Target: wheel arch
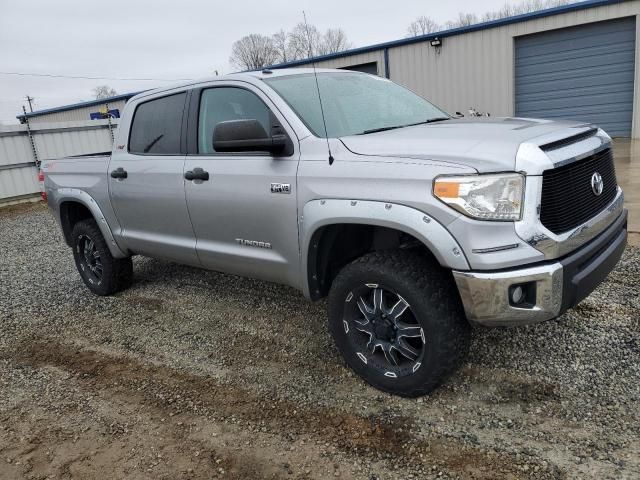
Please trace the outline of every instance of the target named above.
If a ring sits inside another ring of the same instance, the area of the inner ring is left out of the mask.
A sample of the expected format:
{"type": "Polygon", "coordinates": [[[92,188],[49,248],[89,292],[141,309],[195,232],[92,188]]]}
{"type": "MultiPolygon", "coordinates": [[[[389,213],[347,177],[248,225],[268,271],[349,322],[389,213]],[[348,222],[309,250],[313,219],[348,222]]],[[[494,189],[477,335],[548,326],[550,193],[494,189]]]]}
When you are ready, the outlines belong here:
{"type": "Polygon", "coordinates": [[[75,189],[62,189],[57,192],[56,199],[56,203],[57,219],[61,227],[65,241],[70,246],[72,246],[72,241],[71,234],[76,223],[83,220],[91,218],[95,220],[108,246],[111,253],[114,258],[125,258],[129,256],[126,252],[122,251],[117,244],[110,228],[103,213],[95,200],[87,193],[81,190],[75,189]]]}
{"type": "Polygon", "coordinates": [[[382,202],[326,199],[312,201],[306,204],[303,210],[301,230],[301,238],[303,294],[314,301],[326,296],[337,270],[362,254],[377,250],[415,246],[423,249],[443,267],[461,270],[469,270],[469,264],[460,246],[453,236],[438,222],[432,217],[416,209],[402,205],[382,202]]]}

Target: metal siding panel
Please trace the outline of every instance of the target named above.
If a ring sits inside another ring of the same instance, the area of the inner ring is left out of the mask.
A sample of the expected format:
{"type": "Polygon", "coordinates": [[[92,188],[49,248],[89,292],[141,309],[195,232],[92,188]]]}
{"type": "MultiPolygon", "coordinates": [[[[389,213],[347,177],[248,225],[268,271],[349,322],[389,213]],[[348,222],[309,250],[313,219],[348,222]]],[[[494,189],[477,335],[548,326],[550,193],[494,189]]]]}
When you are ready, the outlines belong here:
{"type": "Polygon", "coordinates": [[[510,115],[512,106],[508,95],[509,89],[509,73],[512,67],[511,47],[502,34],[496,28],[443,39],[443,44],[440,52],[427,42],[390,49],[390,59],[393,66],[391,70],[391,79],[417,92],[445,110],[453,113],[457,111],[465,112],[471,107],[484,111],[489,111],[493,115],[510,115]],[[486,55],[493,51],[495,55],[486,55]]]}
{"type": "MultiPolygon", "coordinates": [[[[112,144],[111,136],[108,129],[108,122],[104,120],[86,121],[81,122],[53,123],[43,123],[32,125],[32,132],[40,160],[81,154],[85,154],[111,150],[112,144]]],[[[0,126],[0,200],[5,200],[20,196],[39,192],[39,184],[37,180],[37,169],[33,166],[23,166],[19,164],[34,162],[34,158],[25,125],[0,126]]],[[[117,122],[113,122],[116,128],[117,122]]]]}
{"type": "Polygon", "coordinates": [[[39,184],[37,178],[37,169],[34,167],[22,167],[8,170],[0,170],[0,200],[6,200],[15,197],[36,193],[40,191],[39,184]]]}
{"type": "Polygon", "coordinates": [[[112,142],[111,137],[107,128],[102,129],[58,131],[53,133],[49,133],[45,131],[35,133],[34,138],[40,159],[51,158],[92,153],[103,151],[110,151],[112,148],[112,142]]]}
{"type": "Polygon", "coordinates": [[[0,136],[0,166],[4,166],[24,162],[25,157],[29,161],[33,160],[31,151],[31,147],[27,135],[17,131],[13,136],[0,136]]]}
{"type": "Polygon", "coordinates": [[[523,37],[516,40],[516,115],[525,117],[564,118],[596,123],[614,136],[630,136],[632,127],[635,71],[635,17],[596,23],[523,37]]]}

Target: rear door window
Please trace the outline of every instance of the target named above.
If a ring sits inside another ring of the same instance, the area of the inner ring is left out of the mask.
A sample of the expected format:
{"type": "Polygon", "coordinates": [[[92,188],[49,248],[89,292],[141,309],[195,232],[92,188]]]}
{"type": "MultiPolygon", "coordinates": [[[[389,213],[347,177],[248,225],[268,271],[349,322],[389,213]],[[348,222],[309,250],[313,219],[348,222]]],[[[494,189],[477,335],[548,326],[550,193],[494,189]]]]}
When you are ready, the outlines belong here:
{"type": "Polygon", "coordinates": [[[181,93],[152,100],[138,105],[134,115],[130,133],[129,146],[129,153],[145,154],[174,155],[180,154],[180,144],[182,121],[186,93],[181,93]]]}

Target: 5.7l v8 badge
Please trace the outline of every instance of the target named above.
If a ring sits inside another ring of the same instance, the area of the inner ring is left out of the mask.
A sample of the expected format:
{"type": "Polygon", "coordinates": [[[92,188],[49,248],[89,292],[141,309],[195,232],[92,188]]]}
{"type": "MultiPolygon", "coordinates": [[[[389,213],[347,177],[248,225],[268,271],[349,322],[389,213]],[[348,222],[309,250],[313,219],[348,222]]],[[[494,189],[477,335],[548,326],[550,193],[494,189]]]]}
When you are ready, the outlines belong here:
{"type": "Polygon", "coordinates": [[[290,194],[291,192],[291,186],[290,184],[280,183],[271,183],[271,193],[290,194]]]}

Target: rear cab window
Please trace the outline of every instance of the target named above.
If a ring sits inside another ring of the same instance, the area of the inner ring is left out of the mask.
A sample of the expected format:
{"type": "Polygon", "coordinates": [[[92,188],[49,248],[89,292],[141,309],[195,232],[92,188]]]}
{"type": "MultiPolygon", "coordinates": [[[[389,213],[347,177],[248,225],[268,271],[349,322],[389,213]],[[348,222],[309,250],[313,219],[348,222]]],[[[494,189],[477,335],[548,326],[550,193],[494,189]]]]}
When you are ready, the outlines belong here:
{"type": "Polygon", "coordinates": [[[136,107],[130,131],[128,151],[133,154],[154,155],[179,155],[183,114],[185,104],[186,92],[176,94],[151,100],[140,104],[136,107]]]}

